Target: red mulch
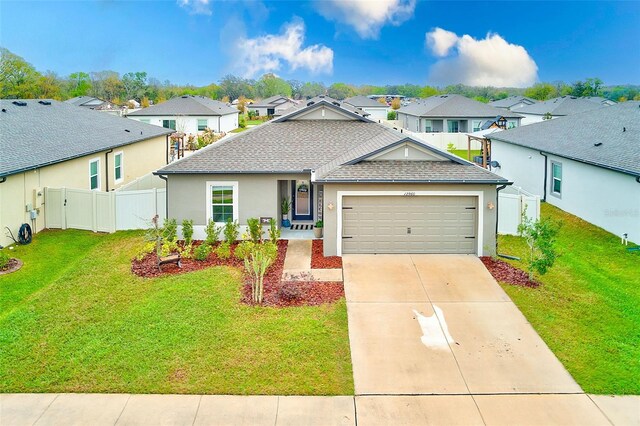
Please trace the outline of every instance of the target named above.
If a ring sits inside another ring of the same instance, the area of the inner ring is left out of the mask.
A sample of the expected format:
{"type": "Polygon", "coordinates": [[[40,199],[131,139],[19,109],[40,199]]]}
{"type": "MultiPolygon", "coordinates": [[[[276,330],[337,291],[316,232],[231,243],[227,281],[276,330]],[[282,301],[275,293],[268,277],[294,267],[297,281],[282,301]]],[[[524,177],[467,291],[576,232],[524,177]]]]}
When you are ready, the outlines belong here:
{"type": "Polygon", "coordinates": [[[313,239],[312,242],[312,248],[311,269],[342,269],[342,258],[339,256],[335,256],[325,257],[323,254],[323,240],[319,239],[313,239]]]}
{"type": "Polygon", "coordinates": [[[519,286],[534,288],[536,288],[541,285],[538,282],[529,280],[528,274],[526,272],[516,268],[508,263],[488,256],[484,256],[479,258],[491,274],[497,281],[519,286]]]}
{"type": "MultiPolygon", "coordinates": [[[[342,282],[282,282],[281,280],[288,243],[288,240],[278,240],[278,256],[275,262],[268,270],[264,278],[263,306],[282,307],[319,305],[325,303],[332,303],[345,296],[342,282]]],[[[134,274],[144,277],[156,277],[199,270],[214,266],[230,266],[244,269],[243,261],[236,258],[233,254],[238,244],[233,244],[231,248],[232,254],[229,259],[220,259],[213,251],[205,261],[198,261],[194,259],[181,259],[182,269],[173,264],[162,265],[162,272],[158,271],[156,253],[149,254],[141,262],[133,258],[131,269],[134,274]]],[[[246,274],[242,287],[242,294],[241,301],[246,304],[254,304],[251,300],[251,286],[249,278],[246,274]]],[[[192,247],[196,248],[202,242],[194,242],[192,247]]]]}

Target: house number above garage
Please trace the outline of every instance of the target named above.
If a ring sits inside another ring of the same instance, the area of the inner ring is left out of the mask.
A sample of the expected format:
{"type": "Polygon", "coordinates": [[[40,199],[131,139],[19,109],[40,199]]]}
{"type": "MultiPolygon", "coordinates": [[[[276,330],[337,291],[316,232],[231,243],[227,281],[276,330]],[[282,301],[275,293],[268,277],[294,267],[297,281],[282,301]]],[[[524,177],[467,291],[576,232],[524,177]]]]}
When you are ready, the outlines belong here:
{"type": "Polygon", "coordinates": [[[405,191],[404,196],[416,196],[416,193],[414,192],[406,192],[405,191]]]}

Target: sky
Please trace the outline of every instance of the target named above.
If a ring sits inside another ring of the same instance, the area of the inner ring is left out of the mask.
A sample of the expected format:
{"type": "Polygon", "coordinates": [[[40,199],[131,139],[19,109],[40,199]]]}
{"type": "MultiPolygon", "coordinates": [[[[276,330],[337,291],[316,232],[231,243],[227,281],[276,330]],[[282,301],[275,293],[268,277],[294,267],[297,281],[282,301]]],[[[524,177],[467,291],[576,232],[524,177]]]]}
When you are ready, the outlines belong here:
{"type": "Polygon", "coordinates": [[[145,71],[152,77],[177,84],[204,85],[219,81],[227,73],[255,79],[270,71],[285,79],[382,85],[408,83],[440,86],[457,83],[482,86],[525,87],[541,81],[560,81],[571,82],[597,76],[607,84],[640,84],[640,1],[491,1],[341,0],[292,1],[136,0],[14,1],[0,0],[0,45],[23,57],[40,71],[51,70],[63,76],[79,71],[113,70],[118,72],[145,71]]]}

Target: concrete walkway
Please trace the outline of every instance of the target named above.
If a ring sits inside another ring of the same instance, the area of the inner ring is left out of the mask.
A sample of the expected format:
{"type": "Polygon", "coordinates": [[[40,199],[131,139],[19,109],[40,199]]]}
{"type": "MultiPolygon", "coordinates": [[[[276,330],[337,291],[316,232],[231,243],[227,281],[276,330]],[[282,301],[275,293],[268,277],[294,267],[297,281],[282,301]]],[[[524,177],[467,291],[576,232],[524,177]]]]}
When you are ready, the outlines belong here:
{"type": "Polygon", "coordinates": [[[316,425],[320,426],[437,425],[593,425],[636,426],[640,424],[640,397],[634,396],[617,397],[582,395],[489,395],[472,397],[464,395],[400,396],[348,396],[326,397],[288,396],[150,395],[107,394],[0,394],[0,426],[60,426],[85,425],[98,426],[129,425],[238,425],[316,425]]]}
{"type": "Polygon", "coordinates": [[[326,282],[333,281],[343,282],[343,276],[342,269],[311,269],[312,240],[289,240],[284,265],[282,279],[288,281],[322,281],[326,282]]]}

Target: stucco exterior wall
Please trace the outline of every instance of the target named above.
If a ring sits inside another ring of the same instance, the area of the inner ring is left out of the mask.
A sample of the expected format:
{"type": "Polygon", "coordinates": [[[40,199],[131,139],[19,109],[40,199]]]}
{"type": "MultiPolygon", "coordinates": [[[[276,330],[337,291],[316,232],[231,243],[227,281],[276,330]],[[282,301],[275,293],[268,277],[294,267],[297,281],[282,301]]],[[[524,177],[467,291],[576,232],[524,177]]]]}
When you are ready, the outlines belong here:
{"type": "MultiPolygon", "coordinates": [[[[35,232],[41,231],[45,226],[44,216],[46,205],[46,201],[43,195],[39,197],[35,196],[36,191],[45,187],[60,187],[80,189],[90,189],[90,177],[89,172],[90,162],[99,158],[100,191],[107,191],[107,172],[105,165],[105,151],[98,153],[82,157],[34,170],[8,176],[6,181],[0,184],[0,229],[4,230],[5,225],[9,227],[15,235],[22,223],[29,223],[35,232]],[[37,208],[38,216],[33,223],[26,209],[26,204],[32,204],[33,208],[37,208]]],[[[108,189],[111,191],[161,167],[166,164],[166,136],[162,136],[114,149],[108,156],[108,189]],[[114,155],[119,152],[123,152],[123,179],[116,183],[114,177],[114,155]]],[[[0,245],[6,245],[13,242],[6,237],[4,232],[0,232],[0,245]]]]}
{"type": "Polygon", "coordinates": [[[370,114],[369,119],[374,120],[386,120],[387,118],[387,114],[390,109],[390,108],[383,106],[379,107],[363,107],[362,110],[370,114]]]}
{"type": "Polygon", "coordinates": [[[162,127],[164,120],[176,120],[176,130],[181,131],[187,134],[194,134],[203,133],[198,131],[198,120],[207,120],[207,127],[216,132],[228,132],[238,128],[238,113],[221,116],[128,116],[128,118],[162,127]]]}
{"type": "Polygon", "coordinates": [[[357,184],[325,184],[323,204],[324,214],[324,256],[338,255],[338,245],[343,241],[337,237],[338,227],[338,215],[343,214],[338,208],[338,191],[388,191],[413,192],[417,191],[440,192],[446,192],[453,194],[464,191],[482,192],[482,200],[478,206],[478,214],[482,208],[482,223],[478,223],[478,230],[482,229],[482,238],[478,255],[495,255],[497,210],[487,208],[488,203],[496,204],[496,185],[435,184],[357,184]],[[333,210],[329,210],[328,206],[330,203],[334,206],[333,210]]]}
{"type": "MultiPolygon", "coordinates": [[[[640,185],[633,176],[548,154],[546,201],[618,236],[627,233],[630,241],[640,242],[640,185]],[[559,196],[552,192],[551,161],[562,164],[562,190],[559,196]]],[[[538,151],[501,142],[493,141],[492,146],[494,159],[500,162],[502,168],[494,169],[494,172],[510,180],[527,191],[544,197],[544,158],[538,151]]]]}

